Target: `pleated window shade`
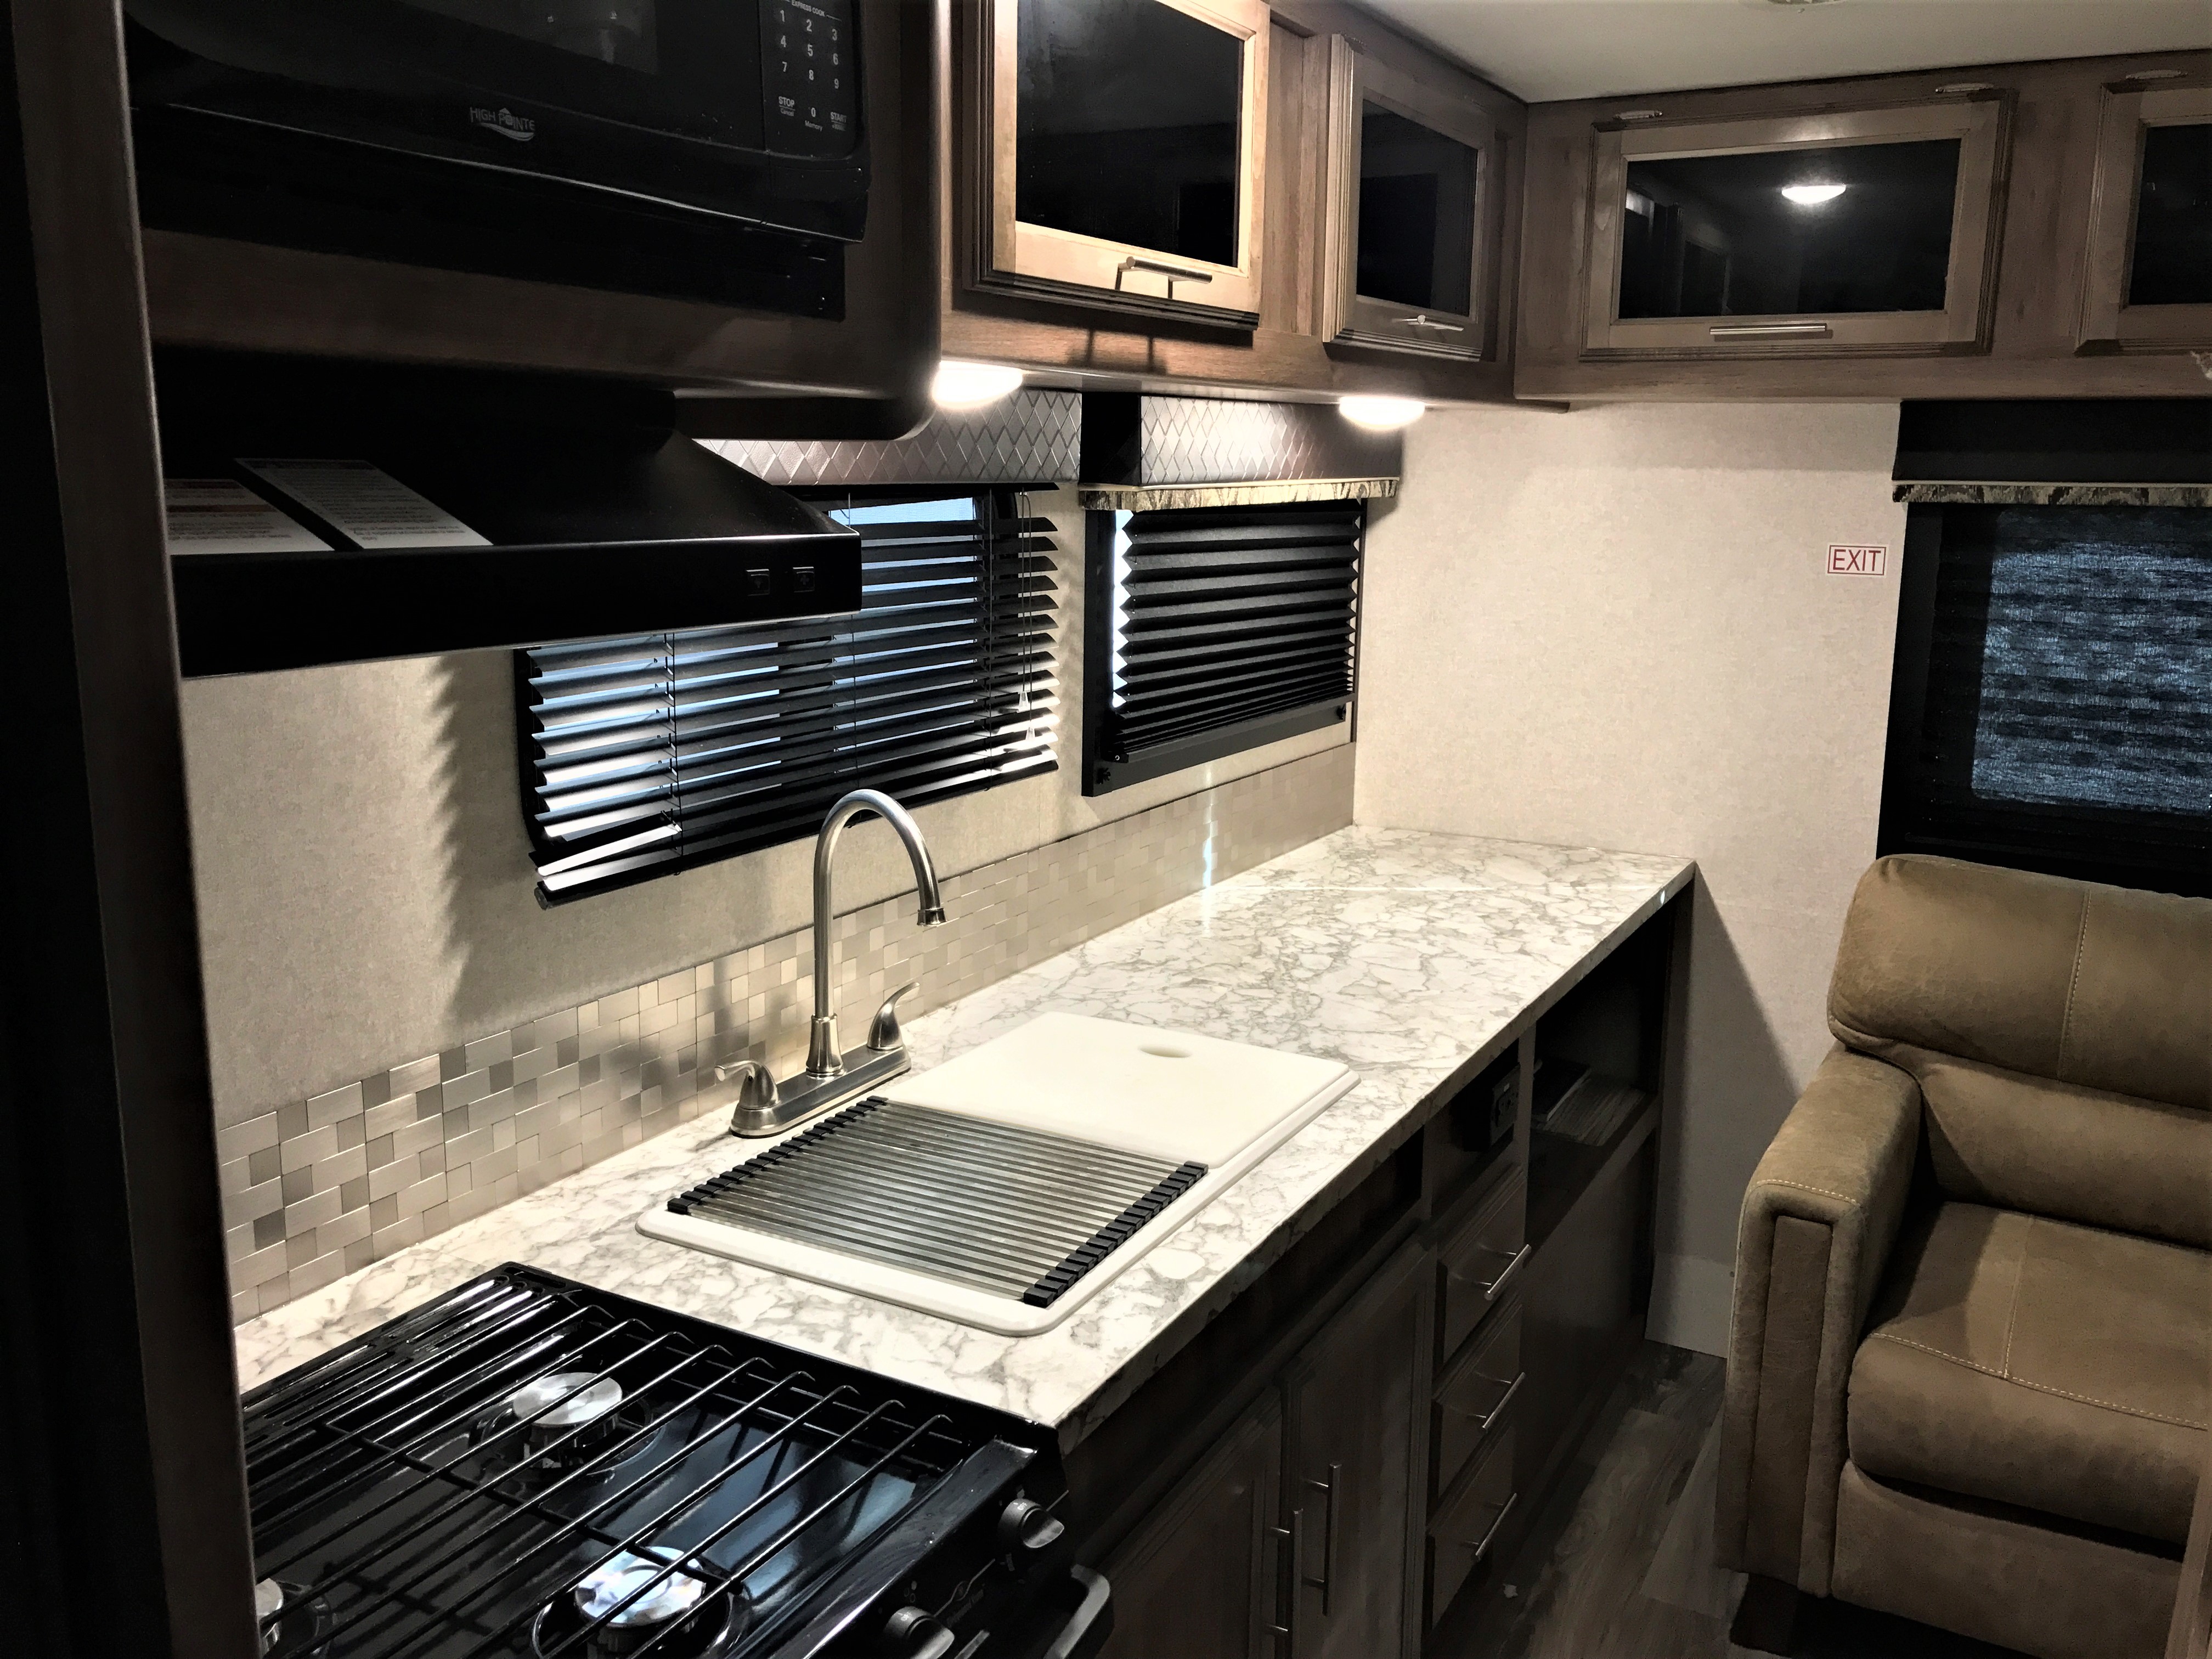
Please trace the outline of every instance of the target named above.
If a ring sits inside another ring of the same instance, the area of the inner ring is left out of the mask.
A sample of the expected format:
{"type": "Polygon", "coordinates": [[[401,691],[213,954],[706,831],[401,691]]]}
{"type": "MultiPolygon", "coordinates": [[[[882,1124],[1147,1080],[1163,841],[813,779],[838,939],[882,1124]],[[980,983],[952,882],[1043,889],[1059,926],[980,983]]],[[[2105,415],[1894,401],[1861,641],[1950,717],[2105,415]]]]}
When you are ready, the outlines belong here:
{"type": "Polygon", "coordinates": [[[1918,506],[1911,508],[1881,836],[1881,850],[1925,852],[2167,891],[2212,893],[2212,508],[1918,506]]]}
{"type": "Polygon", "coordinates": [[[1354,689],[1359,565],[1364,524],[1364,501],[1090,513],[1086,562],[1084,793],[1098,794],[1348,719],[1354,689]]]}
{"type": "Polygon", "coordinates": [[[878,787],[912,807],[1054,769],[1057,701],[1051,652],[1056,606],[1049,520],[1027,516],[1024,499],[1012,490],[948,495],[941,489],[892,495],[804,492],[863,537],[862,609],[857,615],[583,642],[515,653],[525,812],[544,904],[562,902],[813,834],[835,799],[852,787],[878,787]]]}

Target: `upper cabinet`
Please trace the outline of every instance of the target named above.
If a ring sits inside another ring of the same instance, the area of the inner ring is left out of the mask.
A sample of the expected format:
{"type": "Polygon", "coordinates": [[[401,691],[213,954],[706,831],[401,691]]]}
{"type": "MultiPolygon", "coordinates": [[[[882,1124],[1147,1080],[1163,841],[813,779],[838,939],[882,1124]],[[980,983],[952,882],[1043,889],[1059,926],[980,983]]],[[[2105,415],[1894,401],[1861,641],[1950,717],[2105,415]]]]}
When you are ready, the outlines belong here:
{"type": "Polygon", "coordinates": [[[2212,229],[2208,229],[2206,52],[2190,52],[2040,62],[1540,105],[1528,111],[1515,356],[1516,393],[1533,399],[2042,398],[2203,395],[2207,380],[2188,352],[2212,343],[2212,229]]]}
{"type": "Polygon", "coordinates": [[[2138,81],[2107,85],[2102,99],[2087,247],[2079,347],[2084,353],[2212,347],[2212,87],[2138,81]]]}
{"type": "Polygon", "coordinates": [[[984,80],[988,91],[989,166],[978,174],[986,194],[977,217],[979,287],[1012,294],[1066,298],[1140,315],[1194,319],[1248,328],[1258,325],[1267,162],[1269,9],[1255,0],[1086,0],[1077,5],[1040,0],[989,0],[984,80]]]}
{"type": "Polygon", "coordinates": [[[1680,122],[1613,118],[1596,125],[1589,217],[1584,349],[1594,356],[1629,352],[1673,357],[1973,351],[1986,347],[2007,124],[2004,100],[1978,93],[1927,104],[1680,122]]]}
{"type": "Polygon", "coordinates": [[[1277,393],[1317,398],[1376,392],[1434,402],[1512,399],[1510,311],[1519,234],[1519,149],[1526,131],[1526,106],[1352,5],[1324,0],[940,0],[943,48],[944,355],[1002,362],[1107,389],[1277,393]]]}
{"type": "Polygon", "coordinates": [[[1493,356],[1502,144],[1491,111],[1432,80],[1424,80],[1376,60],[1342,35],[1329,40],[1328,261],[1322,276],[1323,338],[1470,359],[1493,356]]]}

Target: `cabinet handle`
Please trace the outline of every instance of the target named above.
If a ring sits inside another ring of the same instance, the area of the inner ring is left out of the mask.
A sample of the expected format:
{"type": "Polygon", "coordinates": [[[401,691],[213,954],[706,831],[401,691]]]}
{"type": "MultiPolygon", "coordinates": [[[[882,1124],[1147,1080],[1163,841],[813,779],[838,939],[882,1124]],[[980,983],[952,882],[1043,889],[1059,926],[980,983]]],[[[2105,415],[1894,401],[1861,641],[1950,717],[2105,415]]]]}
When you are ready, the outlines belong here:
{"type": "Polygon", "coordinates": [[[1493,1279],[1482,1286],[1484,1299],[1487,1302],[1493,1302],[1531,1254],[1532,1246],[1524,1243],[1503,1271],[1493,1279]]]}
{"type": "MultiPolygon", "coordinates": [[[[1522,1370],[1509,1384],[1504,1394],[1489,1413],[1477,1419],[1479,1432],[1486,1433],[1504,1413],[1526,1378],[1527,1373],[1522,1370]]],[[[1484,1378],[1494,1382],[1499,1379],[1484,1378]]]]}
{"type": "MultiPolygon", "coordinates": [[[[1299,1582],[1303,1571],[1304,1509],[1292,1510],[1290,1528],[1271,1527],[1268,1531],[1278,1542],[1278,1552],[1286,1549],[1290,1559],[1291,1578],[1287,1623],[1270,1623],[1267,1627],[1269,1635],[1288,1641],[1293,1656],[1297,1654],[1299,1601],[1299,1582]]],[[[1278,1606],[1283,1564],[1278,1559],[1273,1578],[1278,1589],[1278,1606]]]]}
{"type": "Polygon", "coordinates": [[[1303,1553],[1298,1554],[1296,1567],[1301,1584],[1322,1590],[1322,1613],[1325,1618],[1330,1614],[1333,1581],[1335,1576],[1337,1527],[1336,1516],[1337,1491],[1342,1464],[1331,1462],[1326,1480],[1306,1480],[1305,1486],[1325,1495],[1323,1555],[1323,1576],[1318,1579],[1304,1577],[1303,1553]]]}
{"type": "Polygon", "coordinates": [[[1394,319],[1399,325],[1443,331],[1466,332],[1464,325],[1451,324],[1431,319],[1423,313],[1394,319]]]}
{"type": "Polygon", "coordinates": [[[1831,333],[1830,325],[1820,322],[1793,322],[1713,325],[1709,330],[1709,336],[1715,341],[1764,338],[1827,338],[1831,333]]]}
{"type": "Polygon", "coordinates": [[[1504,1386],[1505,1393],[1487,1413],[1480,1413],[1441,1402],[1443,1410],[1475,1422],[1478,1434],[1486,1434],[1504,1413],[1525,1380],[1527,1373],[1523,1370],[1509,1382],[1476,1372],[1477,1379],[1504,1386]]]}
{"type": "Polygon", "coordinates": [[[1479,1543],[1474,1546],[1474,1562],[1479,1565],[1484,1559],[1506,1519],[1517,1502],[1517,1492],[1510,1494],[1497,1516],[1479,1543]]]}
{"type": "Polygon", "coordinates": [[[1115,291],[1121,290],[1123,276],[1134,270],[1163,276],[1168,279],[1170,298],[1173,298],[1175,283],[1179,281],[1210,283],[1213,279],[1212,274],[1202,270],[1152,258],[1132,255],[1124,258],[1116,269],[1115,291]]]}

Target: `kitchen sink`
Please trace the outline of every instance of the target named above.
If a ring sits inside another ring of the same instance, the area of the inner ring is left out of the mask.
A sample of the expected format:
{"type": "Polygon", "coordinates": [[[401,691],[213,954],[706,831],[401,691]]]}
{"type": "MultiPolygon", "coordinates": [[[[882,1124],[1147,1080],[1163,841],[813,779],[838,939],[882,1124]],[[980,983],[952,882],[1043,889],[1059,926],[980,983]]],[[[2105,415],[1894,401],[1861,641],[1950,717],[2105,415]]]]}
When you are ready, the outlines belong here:
{"type": "Polygon", "coordinates": [[[639,1218],[646,1235],[1010,1334],[1032,1334],[1059,1324],[1352,1086],[1356,1074],[1340,1063],[1160,1028],[1048,1013],[939,1067],[896,1079],[878,1095],[821,1120],[639,1218]]]}

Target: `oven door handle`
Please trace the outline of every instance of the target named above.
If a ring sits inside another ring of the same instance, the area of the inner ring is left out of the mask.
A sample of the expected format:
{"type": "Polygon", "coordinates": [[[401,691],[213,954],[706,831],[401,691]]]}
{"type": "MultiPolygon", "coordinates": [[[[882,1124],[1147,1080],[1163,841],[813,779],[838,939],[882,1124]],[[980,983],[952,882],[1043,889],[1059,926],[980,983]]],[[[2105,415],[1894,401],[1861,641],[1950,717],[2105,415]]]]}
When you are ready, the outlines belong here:
{"type": "Polygon", "coordinates": [[[1071,1567],[1072,1575],[1084,1589],[1084,1597],[1066,1624],[1040,1656],[1040,1659],[1068,1659],[1078,1650],[1090,1630],[1110,1599],[1111,1586],[1104,1576],[1080,1565],[1071,1567]]]}

